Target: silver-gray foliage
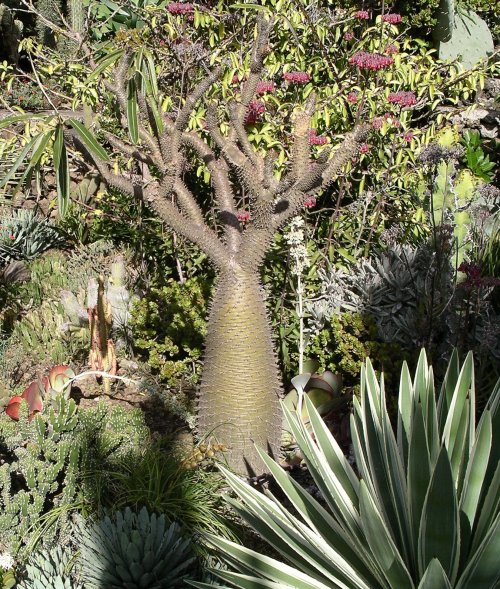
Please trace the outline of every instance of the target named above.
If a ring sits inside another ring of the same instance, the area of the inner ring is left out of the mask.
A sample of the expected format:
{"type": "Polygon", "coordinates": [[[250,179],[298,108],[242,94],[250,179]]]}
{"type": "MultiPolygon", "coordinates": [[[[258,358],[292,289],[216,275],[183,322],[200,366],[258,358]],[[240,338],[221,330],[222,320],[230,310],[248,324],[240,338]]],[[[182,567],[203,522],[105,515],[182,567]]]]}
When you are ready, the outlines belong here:
{"type": "Polygon", "coordinates": [[[72,554],[68,549],[64,549],[59,546],[49,551],[43,551],[36,553],[26,566],[26,578],[19,583],[19,589],[83,589],[81,584],[71,579],[72,559],[72,554]]]}
{"type": "Polygon", "coordinates": [[[112,517],[107,516],[100,521],[88,523],[79,520],[80,565],[86,589],[162,589],[182,587],[192,568],[196,566],[190,540],[181,536],[180,527],[174,522],[168,527],[164,515],[149,514],[144,506],[138,514],[128,508],[112,517]]]}

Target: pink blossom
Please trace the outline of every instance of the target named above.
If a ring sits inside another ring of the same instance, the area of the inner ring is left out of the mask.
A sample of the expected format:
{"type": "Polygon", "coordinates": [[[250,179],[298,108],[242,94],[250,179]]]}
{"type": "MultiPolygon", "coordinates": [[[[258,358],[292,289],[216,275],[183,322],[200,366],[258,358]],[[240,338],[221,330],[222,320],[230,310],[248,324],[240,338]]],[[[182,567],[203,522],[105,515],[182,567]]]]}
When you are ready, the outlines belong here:
{"type": "Polygon", "coordinates": [[[239,222],[244,223],[248,222],[250,220],[251,216],[250,217],[250,212],[243,210],[239,210],[241,211],[237,211],[237,218],[239,222]]]}
{"type": "Polygon", "coordinates": [[[382,127],[384,122],[384,118],[382,117],[375,117],[372,121],[372,125],[373,129],[378,130],[380,130],[382,127]]]}
{"type": "Polygon", "coordinates": [[[387,55],[392,55],[397,54],[399,50],[398,49],[395,44],[390,43],[385,46],[384,51],[387,55]]]}
{"type": "Polygon", "coordinates": [[[317,201],[317,199],[313,196],[309,196],[305,199],[304,203],[304,207],[307,208],[312,208],[316,205],[317,201]]]}
{"type": "Polygon", "coordinates": [[[346,41],[350,41],[354,39],[354,33],[350,31],[348,31],[344,34],[344,38],[346,41]]]}
{"type": "Polygon", "coordinates": [[[15,240],[15,236],[13,235],[9,235],[9,239],[12,241],[15,240]]]}
{"type": "Polygon", "coordinates": [[[370,18],[369,15],[368,11],[364,10],[360,10],[355,13],[355,17],[360,20],[367,20],[370,18]]]}
{"type": "Polygon", "coordinates": [[[256,100],[254,100],[249,103],[246,116],[244,123],[247,125],[256,123],[259,119],[261,115],[265,112],[265,107],[263,103],[256,100]]]}
{"type": "Polygon", "coordinates": [[[408,131],[403,134],[403,139],[404,141],[409,143],[413,140],[414,136],[412,132],[410,131],[408,131]]]}
{"type": "Polygon", "coordinates": [[[350,92],[347,96],[347,101],[351,104],[353,104],[357,103],[358,99],[358,95],[357,92],[350,92]]]}
{"type": "Polygon", "coordinates": [[[188,2],[170,2],[167,7],[167,10],[172,14],[185,14],[193,12],[193,5],[188,2]]]}
{"type": "Polygon", "coordinates": [[[401,23],[402,19],[401,15],[396,13],[389,13],[382,16],[382,21],[391,24],[395,25],[401,23]]]}
{"type": "Polygon", "coordinates": [[[370,146],[366,143],[362,143],[359,148],[359,152],[362,154],[365,154],[369,152],[370,150],[370,146]]]}
{"type": "Polygon", "coordinates": [[[257,83],[256,90],[256,94],[263,94],[269,92],[274,92],[275,89],[274,84],[272,81],[261,81],[257,83]]]}
{"type": "Polygon", "coordinates": [[[318,137],[317,132],[314,128],[309,131],[309,143],[313,145],[323,145],[327,143],[328,142],[328,138],[324,136],[319,136],[318,137]]]}
{"type": "Polygon", "coordinates": [[[307,72],[285,72],[283,75],[284,80],[288,82],[300,84],[305,84],[309,82],[311,77],[307,72]]]}
{"type": "Polygon", "coordinates": [[[391,57],[376,53],[371,53],[364,51],[358,51],[349,59],[349,63],[356,66],[361,69],[377,71],[387,67],[394,63],[394,59],[391,57]]]}
{"type": "Polygon", "coordinates": [[[388,100],[390,103],[397,104],[403,107],[409,107],[414,106],[417,102],[416,97],[414,92],[408,91],[399,91],[397,92],[391,92],[388,97],[388,100]]]}

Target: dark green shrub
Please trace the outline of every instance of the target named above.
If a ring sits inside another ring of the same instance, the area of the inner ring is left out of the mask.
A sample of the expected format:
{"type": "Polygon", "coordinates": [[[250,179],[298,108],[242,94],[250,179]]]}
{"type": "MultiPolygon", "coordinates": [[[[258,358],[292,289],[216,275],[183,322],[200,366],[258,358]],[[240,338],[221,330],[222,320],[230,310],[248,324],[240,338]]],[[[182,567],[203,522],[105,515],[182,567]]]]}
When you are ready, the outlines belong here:
{"type": "Polygon", "coordinates": [[[203,343],[206,332],[206,316],[209,294],[209,285],[204,278],[197,277],[186,280],[183,284],[170,280],[165,286],[152,288],[147,295],[136,303],[132,310],[132,327],[135,347],[140,355],[154,371],[171,386],[178,386],[180,381],[193,385],[198,382],[200,371],[200,361],[203,343]]]}

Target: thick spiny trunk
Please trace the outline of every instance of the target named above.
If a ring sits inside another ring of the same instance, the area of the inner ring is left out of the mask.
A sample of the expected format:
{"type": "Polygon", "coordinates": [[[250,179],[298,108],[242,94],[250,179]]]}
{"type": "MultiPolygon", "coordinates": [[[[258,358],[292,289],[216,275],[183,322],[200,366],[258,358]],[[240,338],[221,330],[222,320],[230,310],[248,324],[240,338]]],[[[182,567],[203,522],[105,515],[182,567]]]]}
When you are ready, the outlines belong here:
{"type": "Polygon", "coordinates": [[[279,401],[281,394],[281,383],[272,341],[269,321],[266,312],[262,288],[258,274],[239,270],[221,274],[214,296],[208,323],[204,367],[199,400],[198,427],[200,435],[210,436],[231,447],[227,455],[230,466],[240,473],[262,472],[263,464],[255,451],[254,444],[277,455],[281,437],[281,411],[279,401]]]}

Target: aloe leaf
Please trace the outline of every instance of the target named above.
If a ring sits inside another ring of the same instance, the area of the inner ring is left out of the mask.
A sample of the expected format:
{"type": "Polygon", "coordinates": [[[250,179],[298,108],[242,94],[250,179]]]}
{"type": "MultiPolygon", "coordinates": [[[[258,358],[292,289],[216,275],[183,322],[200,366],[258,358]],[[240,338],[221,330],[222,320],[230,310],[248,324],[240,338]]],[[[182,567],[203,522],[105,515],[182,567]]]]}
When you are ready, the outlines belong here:
{"type": "Polygon", "coordinates": [[[486,535],[476,551],[469,560],[467,566],[456,584],[456,589],[496,589],[500,581],[500,569],[499,565],[500,543],[500,514],[498,514],[492,524],[486,535]]]}
{"type": "Polygon", "coordinates": [[[81,122],[75,119],[68,119],[68,123],[73,127],[84,144],[89,150],[92,153],[102,160],[105,161],[109,161],[109,157],[107,153],[97,140],[94,134],[89,131],[81,122]]]}
{"type": "Polygon", "coordinates": [[[392,589],[413,589],[414,585],[410,575],[392,538],[390,533],[384,522],[382,517],[376,506],[375,502],[371,496],[366,485],[361,480],[360,485],[360,510],[361,518],[368,543],[375,556],[380,569],[386,577],[389,584],[392,589]]]}
{"type": "Polygon", "coordinates": [[[139,139],[138,120],[137,90],[135,80],[131,79],[128,83],[127,110],[127,117],[128,129],[131,140],[134,144],[137,144],[139,139]]]}
{"type": "Polygon", "coordinates": [[[458,506],[449,457],[444,445],[441,450],[433,472],[423,508],[419,529],[418,554],[419,571],[423,572],[433,558],[438,558],[449,579],[453,584],[458,565],[459,555],[459,548],[458,544],[459,532],[458,506]]]}
{"type": "Polygon", "coordinates": [[[419,584],[417,589],[452,589],[450,582],[438,559],[434,558],[430,562],[419,584]]]}

